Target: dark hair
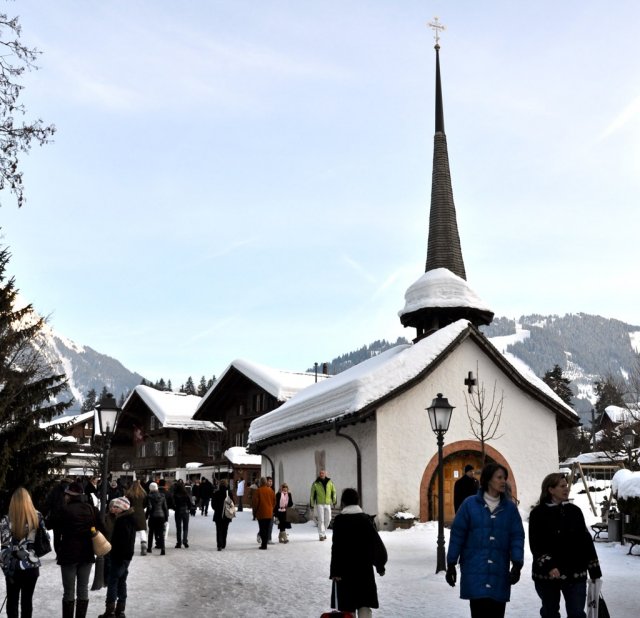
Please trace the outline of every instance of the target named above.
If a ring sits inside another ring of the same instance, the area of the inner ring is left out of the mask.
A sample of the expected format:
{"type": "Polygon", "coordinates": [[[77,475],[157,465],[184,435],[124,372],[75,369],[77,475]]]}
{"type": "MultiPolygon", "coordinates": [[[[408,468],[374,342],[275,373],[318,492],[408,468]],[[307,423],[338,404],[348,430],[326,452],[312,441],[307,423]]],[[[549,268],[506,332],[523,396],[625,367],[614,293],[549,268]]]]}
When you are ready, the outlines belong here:
{"type": "Polygon", "coordinates": [[[566,478],[564,474],[560,473],[551,473],[546,476],[543,480],[541,486],[541,492],[538,504],[543,504],[547,503],[551,501],[549,494],[549,489],[557,487],[562,480],[566,478]]]}
{"type": "Polygon", "coordinates": [[[173,491],[174,489],[174,495],[187,495],[186,489],[183,483],[177,482],[178,483],[174,484],[173,491]]]}
{"type": "Polygon", "coordinates": [[[482,470],[480,480],[480,486],[483,491],[488,491],[489,482],[497,471],[500,470],[504,471],[505,476],[505,480],[508,479],[508,471],[505,466],[493,462],[486,465],[482,470]]]}
{"type": "Polygon", "coordinates": [[[353,505],[357,505],[359,501],[359,495],[356,489],[352,488],[347,488],[343,490],[341,498],[341,503],[343,507],[353,505]]]}

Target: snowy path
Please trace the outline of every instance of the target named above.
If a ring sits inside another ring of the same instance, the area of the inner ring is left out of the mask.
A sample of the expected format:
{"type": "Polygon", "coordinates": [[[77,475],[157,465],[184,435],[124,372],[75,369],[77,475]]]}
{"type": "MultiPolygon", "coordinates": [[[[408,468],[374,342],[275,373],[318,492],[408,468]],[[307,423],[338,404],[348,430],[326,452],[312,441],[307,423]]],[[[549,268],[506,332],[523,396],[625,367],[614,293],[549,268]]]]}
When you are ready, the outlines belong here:
{"type": "MultiPolygon", "coordinates": [[[[211,517],[194,516],[190,520],[189,549],[175,549],[175,526],[172,520],[166,557],[157,553],[143,557],[136,555],[130,568],[127,618],[161,618],[179,616],[206,618],[269,617],[316,618],[329,609],[330,583],[328,578],[331,538],[320,543],[313,523],[294,525],[290,543],[270,545],[268,551],[257,551],[257,526],[249,511],[243,511],[230,526],[227,549],[221,552],[216,551],[215,530],[211,517]]],[[[468,618],[468,604],[458,598],[459,589],[452,590],[444,581],[443,573],[434,575],[437,525],[431,522],[418,525],[410,530],[381,533],[389,553],[388,573],[377,581],[381,608],[373,613],[379,618],[431,617],[468,618]]],[[[626,556],[627,547],[605,542],[597,545],[604,572],[603,593],[614,617],[629,618],[637,616],[640,608],[640,597],[637,586],[640,579],[640,556],[626,556]]],[[[34,618],[47,618],[61,615],[61,586],[59,570],[52,554],[45,557],[34,599],[34,618]]],[[[507,606],[507,616],[526,618],[538,616],[538,602],[530,576],[531,555],[527,554],[522,580],[513,590],[511,603],[507,606]]],[[[88,617],[95,617],[104,610],[105,589],[91,593],[88,617]]],[[[4,582],[0,587],[4,598],[4,582]]],[[[273,534],[277,542],[277,528],[273,534]]]]}

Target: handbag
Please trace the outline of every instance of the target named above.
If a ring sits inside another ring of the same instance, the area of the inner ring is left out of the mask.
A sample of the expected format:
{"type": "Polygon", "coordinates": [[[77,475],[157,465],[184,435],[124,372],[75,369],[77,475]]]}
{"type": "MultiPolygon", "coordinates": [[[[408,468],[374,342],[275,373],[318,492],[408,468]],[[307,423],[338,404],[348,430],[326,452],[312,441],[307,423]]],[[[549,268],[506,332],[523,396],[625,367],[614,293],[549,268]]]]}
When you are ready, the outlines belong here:
{"type": "Polygon", "coordinates": [[[38,528],[37,528],[33,545],[36,556],[41,557],[51,552],[52,550],[50,538],[48,531],[44,528],[42,520],[40,520],[38,528]]]}
{"type": "Polygon", "coordinates": [[[587,589],[587,618],[610,618],[610,614],[605,601],[601,593],[602,582],[599,578],[595,580],[588,580],[587,589]]]}
{"type": "Polygon", "coordinates": [[[96,532],[92,531],[92,541],[93,551],[96,556],[100,557],[105,555],[111,551],[111,545],[109,542],[101,532],[97,530],[94,531],[96,532]]]}
{"type": "Polygon", "coordinates": [[[286,510],[285,518],[286,522],[291,523],[299,523],[299,515],[297,509],[294,507],[288,507],[286,510]]]}
{"type": "Polygon", "coordinates": [[[229,519],[233,519],[235,517],[237,509],[231,498],[227,496],[224,501],[224,516],[229,519]]]}

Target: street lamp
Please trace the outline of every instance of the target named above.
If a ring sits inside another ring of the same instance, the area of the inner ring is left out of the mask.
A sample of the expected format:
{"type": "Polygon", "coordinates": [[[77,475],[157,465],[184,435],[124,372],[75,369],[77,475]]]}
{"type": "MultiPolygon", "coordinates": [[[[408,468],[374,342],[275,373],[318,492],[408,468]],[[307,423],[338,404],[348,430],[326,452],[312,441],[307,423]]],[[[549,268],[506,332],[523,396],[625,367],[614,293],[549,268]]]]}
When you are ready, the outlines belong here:
{"type": "Polygon", "coordinates": [[[633,468],[632,463],[632,450],[634,445],[635,439],[635,435],[632,430],[628,430],[623,436],[624,445],[627,451],[628,465],[630,470],[634,469],[633,468]]]}
{"type": "Polygon", "coordinates": [[[448,429],[454,407],[450,405],[447,399],[439,392],[436,397],[432,402],[431,406],[426,409],[428,413],[431,427],[437,437],[438,453],[438,525],[437,552],[437,560],[436,573],[446,570],[444,531],[444,485],[443,452],[444,435],[448,429]]]}
{"type": "MultiPolygon", "coordinates": [[[[111,440],[114,433],[120,410],[112,394],[107,394],[95,408],[94,415],[94,434],[95,436],[97,427],[102,438],[103,458],[103,466],[101,484],[100,517],[103,522],[106,513],[107,489],[107,479],[109,472],[109,453],[111,445],[111,440]]],[[[97,557],[92,590],[98,590],[105,586],[104,577],[104,557],[97,557]]]]}

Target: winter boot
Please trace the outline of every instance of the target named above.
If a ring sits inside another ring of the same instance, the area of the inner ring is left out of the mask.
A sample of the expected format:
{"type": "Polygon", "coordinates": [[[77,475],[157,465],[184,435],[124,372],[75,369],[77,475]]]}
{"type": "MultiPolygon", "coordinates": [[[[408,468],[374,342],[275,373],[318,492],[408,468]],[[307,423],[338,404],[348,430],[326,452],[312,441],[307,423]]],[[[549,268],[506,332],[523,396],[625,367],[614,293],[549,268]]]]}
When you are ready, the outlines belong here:
{"type": "Polygon", "coordinates": [[[115,618],[116,603],[114,602],[107,601],[105,606],[105,610],[104,614],[102,614],[97,618],[115,618]]]}
{"type": "Polygon", "coordinates": [[[126,602],[125,600],[118,600],[115,611],[115,616],[118,618],[126,618],[125,612],[126,602]]]}
{"type": "Polygon", "coordinates": [[[279,543],[284,543],[285,541],[285,536],[286,536],[284,532],[282,530],[279,534],[279,538],[278,536],[279,543]]]}
{"type": "Polygon", "coordinates": [[[147,543],[144,541],[142,541],[141,544],[141,556],[142,556],[146,555],[147,551],[147,543]]]}
{"type": "Polygon", "coordinates": [[[76,599],[76,609],[75,618],[86,618],[89,602],[88,598],[87,600],[76,599]]]}
{"type": "Polygon", "coordinates": [[[75,604],[75,600],[71,601],[66,601],[62,600],[62,618],[74,618],[75,604]]]}

